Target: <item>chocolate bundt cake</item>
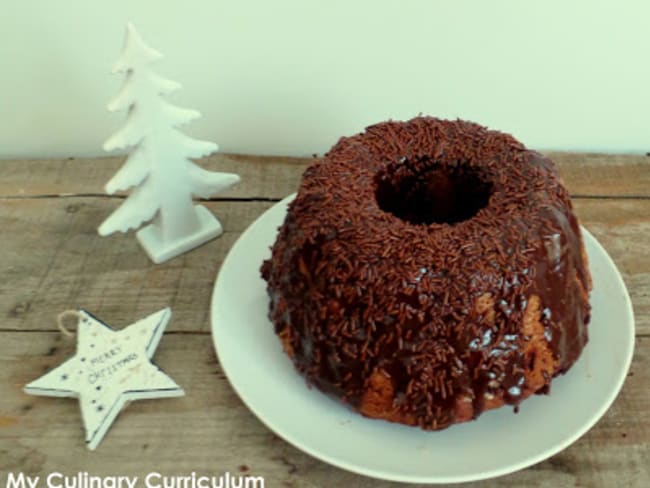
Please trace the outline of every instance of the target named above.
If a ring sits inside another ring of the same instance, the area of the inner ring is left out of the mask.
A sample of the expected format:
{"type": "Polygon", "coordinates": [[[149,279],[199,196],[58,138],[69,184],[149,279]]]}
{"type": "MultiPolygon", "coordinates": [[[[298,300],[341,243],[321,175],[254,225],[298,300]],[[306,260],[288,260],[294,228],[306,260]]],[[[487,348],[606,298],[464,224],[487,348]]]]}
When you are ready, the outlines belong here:
{"type": "Polygon", "coordinates": [[[387,122],[368,127],[364,133],[342,139],[323,157],[307,169],[262,271],[270,297],[270,317],[287,353],[311,385],[338,397],[363,415],[434,430],[476,418],[483,411],[507,404],[516,405],[534,393],[547,392],[553,377],[570,369],[586,344],[590,309],[588,298],[591,285],[583,242],[570,198],[551,160],[526,148],[513,137],[469,122],[420,117],[404,122],[387,122]]]}

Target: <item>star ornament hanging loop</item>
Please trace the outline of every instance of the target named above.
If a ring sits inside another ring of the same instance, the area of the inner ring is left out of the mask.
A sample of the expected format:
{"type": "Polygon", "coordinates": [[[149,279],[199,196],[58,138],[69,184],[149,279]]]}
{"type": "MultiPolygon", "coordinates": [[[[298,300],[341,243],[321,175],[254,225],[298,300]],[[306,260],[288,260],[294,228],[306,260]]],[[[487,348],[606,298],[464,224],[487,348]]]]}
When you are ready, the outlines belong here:
{"type": "Polygon", "coordinates": [[[77,350],[75,356],[24,387],[25,392],[33,395],[78,398],[86,434],[86,443],[89,450],[94,450],[102,440],[122,409],[133,400],[178,397],[186,393],[151,361],[171,316],[171,310],[166,308],[117,331],[85,310],[78,311],[77,350]]]}

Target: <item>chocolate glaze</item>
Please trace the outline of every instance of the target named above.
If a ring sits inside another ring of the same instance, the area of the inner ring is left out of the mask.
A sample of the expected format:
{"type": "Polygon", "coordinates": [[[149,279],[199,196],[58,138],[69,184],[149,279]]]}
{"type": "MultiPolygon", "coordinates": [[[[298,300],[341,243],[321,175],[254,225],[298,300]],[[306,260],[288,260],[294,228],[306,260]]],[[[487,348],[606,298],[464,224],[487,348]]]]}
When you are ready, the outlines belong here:
{"type": "Polygon", "coordinates": [[[456,421],[454,406],[461,399],[471,400],[474,418],[482,412],[493,396],[515,405],[532,392],[526,374],[532,359],[523,352],[529,338],[522,331],[523,314],[532,295],[539,297],[544,335],[556,362],[552,373],[536,391],[547,391],[552,376],[565,371],[575,362],[587,341],[589,278],[579,228],[568,194],[550,160],[526,148],[510,136],[468,122],[419,117],[406,122],[388,122],[368,127],[364,133],[340,140],[326,156],[308,168],[272,249],[272,257],[261,266],[270,296],[270,318],[290,349],[295,366],[316,386],[357,408],[368,389],[371,375],[377,371],[389,378],[394,391],[393,408],[427,430],[443,428],[456,421]],[[477,310],[477,299],[488,296],[493,303],[491,315],[477,310]]]}

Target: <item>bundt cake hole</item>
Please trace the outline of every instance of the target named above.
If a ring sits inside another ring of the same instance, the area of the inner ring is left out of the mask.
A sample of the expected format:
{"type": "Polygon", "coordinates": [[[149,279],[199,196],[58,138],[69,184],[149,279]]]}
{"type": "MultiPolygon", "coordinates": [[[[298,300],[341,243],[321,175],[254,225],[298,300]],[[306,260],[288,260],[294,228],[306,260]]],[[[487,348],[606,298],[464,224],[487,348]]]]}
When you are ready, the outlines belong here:
{"type": "Polygon", "coordinates": [[[412,163],[403,157],[399,163],[390,164],[377,176],[375,196],[380,209],[412,224],[425,224],[440,223],[455,224],[470,219],[486,206],[492,192],[492,185],[482,179],[476,171],[465,165],[446,166],[436,162],[432,163],[422,159],[412,163]]]}

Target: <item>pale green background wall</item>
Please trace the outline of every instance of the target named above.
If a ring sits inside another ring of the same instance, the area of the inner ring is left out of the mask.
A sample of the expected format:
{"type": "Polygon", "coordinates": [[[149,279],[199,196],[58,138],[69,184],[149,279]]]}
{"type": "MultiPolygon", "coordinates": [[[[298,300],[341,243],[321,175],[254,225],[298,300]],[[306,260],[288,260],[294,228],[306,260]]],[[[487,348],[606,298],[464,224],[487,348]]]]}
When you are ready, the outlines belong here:
{"type": "Polygon", "coordinates": [[[325,151],[340,135],[357,132],[368,124],[388,118],[406,119],[421,112],[446,117],[470,119],[513,133],[529,146],[541,149],[641,152],[650,151],[650,1],[513,1],[375,1],[205,0],[163,1],[112,0],[2,1],[0,19],[0,157],[98,155],[102,141],[121,124],[124,114],[108,114],[104,107],[122,81],[108,72],[121,47],[124,24],[131,19],[149,44],[166,54],[156,71],[182,83],[185,88],[171,99],[182,106],[199,109],[205,116],[185,130],[190,134],[219,142],[222,151],[303,155],[325,151]]]}

